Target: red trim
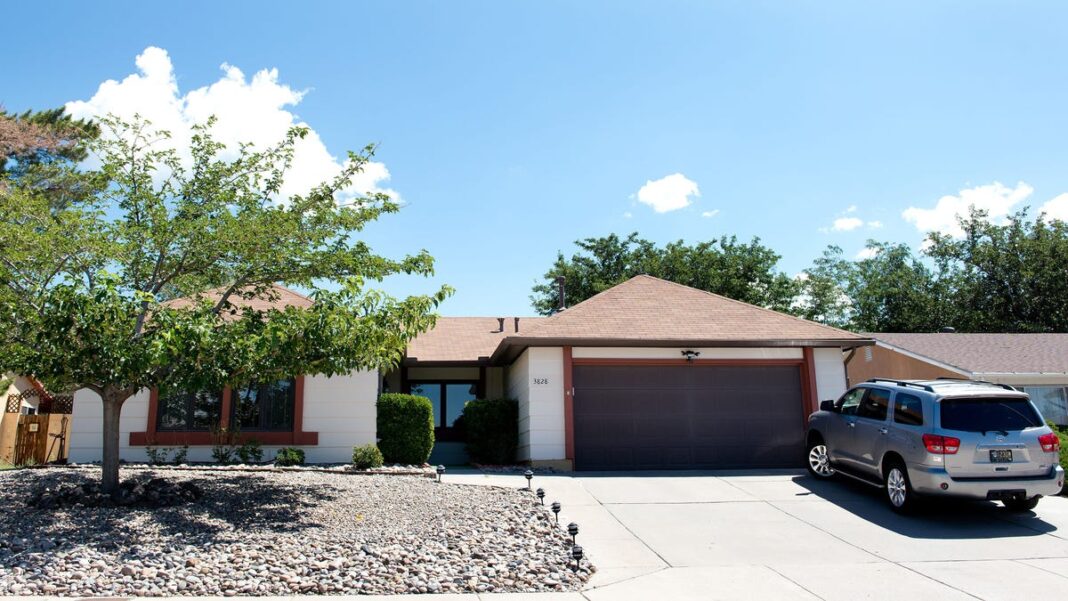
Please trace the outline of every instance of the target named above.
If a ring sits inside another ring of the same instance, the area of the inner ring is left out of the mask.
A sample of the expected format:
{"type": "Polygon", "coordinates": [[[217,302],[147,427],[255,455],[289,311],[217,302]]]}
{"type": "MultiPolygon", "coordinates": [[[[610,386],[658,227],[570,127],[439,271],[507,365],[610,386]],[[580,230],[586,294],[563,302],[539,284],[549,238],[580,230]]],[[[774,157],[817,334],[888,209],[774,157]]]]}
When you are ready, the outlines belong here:
{"type": "Polygon", "coordinates": [[[812,347],[803,347],[803,366],[802,370],[803,396],[806,408],[808,409],[803,417],[805,425],[807,425],[808,414],[817,410],[819,403],[816,379],[814,352],[812,347]]]}
{"type": "Polygon", "coordinates": [[[575,446],[574,433],[574,410],[573,387],[573,367],[574,363],[571,346],[563,346],[563,378],[564,400],[565,442],[565,459],[574,460],[574,450],[575,446]]]}
{"type": "MultiPolygon", "coordinates": [[[[129,436],[129,446],[166,445],[212,446],[216,442],[210,432],[159,432],[156,428],[158,413],[158,390],[152,389],[150,394],[146,432],[131,432],[129,436]]],[[[294,423],[292,432],[242,432],[237,435],[236,442],[242,443],[252,438],[264,445],[290,445],[313,446],[318,445],[318,432],[303,432],[304,394],[305,385],[304,376],[297,376],[295,380],[294,423]]],[[[228,428],[231,403],[231,388],[224,387],[221,406],[220,427],[228,428]]]]}

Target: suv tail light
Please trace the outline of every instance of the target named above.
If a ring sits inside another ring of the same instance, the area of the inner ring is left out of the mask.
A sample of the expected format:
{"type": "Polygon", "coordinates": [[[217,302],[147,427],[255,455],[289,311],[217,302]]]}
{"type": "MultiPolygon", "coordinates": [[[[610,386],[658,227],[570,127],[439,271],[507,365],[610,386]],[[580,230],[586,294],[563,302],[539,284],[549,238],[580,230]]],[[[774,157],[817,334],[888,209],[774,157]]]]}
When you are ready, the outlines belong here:
{"type": "Polygon", "coordinates": [[[1048,452],[1057,452],[1060,448],[1060,442],[1056,433],[1050,433],[1037,437],[1043,451],[1048,452]]]}
{"type": "Polygon", "coordinates": [[[951,455],[957,453],[960,447],[960,439],[952,437],[929,434],[923,434],[922,439],[927,451],[933,454],[946,454],[951,455]]]}

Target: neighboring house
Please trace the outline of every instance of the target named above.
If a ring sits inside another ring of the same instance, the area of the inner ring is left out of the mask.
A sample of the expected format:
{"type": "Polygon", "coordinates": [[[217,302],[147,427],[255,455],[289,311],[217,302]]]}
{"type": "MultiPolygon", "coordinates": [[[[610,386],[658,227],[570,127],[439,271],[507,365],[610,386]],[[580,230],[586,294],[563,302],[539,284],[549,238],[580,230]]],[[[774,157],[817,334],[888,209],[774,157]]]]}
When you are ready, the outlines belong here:
{"type": "Polygon", "coordinates": [[[1068,334],[1046,334],[886,333],[869,334],[876,340],[876,345],[859,350],[847,361],[849,380],[851,385],[875,377],[906,379],[962,378],[1012,385],[1028,393],[1046,418],[1062,425],[1068,424],[1068,334]]]}
{"type": "MultiPolygon", "coordinates": [[[[462,458],[461,443],[454,427],[465,402],[474,398],[513,398],[519,402],[519,461],[570,469],[708,468],[794,466],[800,462],[806,416],[824,399],[836,398],[846,390],[844,351],[873,343],[868,338],[648,276],[638,276],[548,318],[440,318],[435,328],[412,341],[399,368],[388,373],[360,372],[333,378],[309,375],[278,383],[216,394],[186,395],[164,400],[147,390],[127,401],[122,418],[122,457],[131,460],[144,460],[144,445],[190,445],[189,460],[209,460],[212,422],[241,422],[242,433],[258,438],[266,447],[297,446],[304,448],[309,462],[348,462],[353,445],[375,442],[375,401],[380,391],[410,392],[429,397],[434,405],[437,440],[434,461],[462,458]]],[[[91,391],[79,391],[75,404],[73,461],[99,460],[101,407],[91,391]]],[[[311,302],[280,287],[285,294],[278,302],[311,302]]]]}

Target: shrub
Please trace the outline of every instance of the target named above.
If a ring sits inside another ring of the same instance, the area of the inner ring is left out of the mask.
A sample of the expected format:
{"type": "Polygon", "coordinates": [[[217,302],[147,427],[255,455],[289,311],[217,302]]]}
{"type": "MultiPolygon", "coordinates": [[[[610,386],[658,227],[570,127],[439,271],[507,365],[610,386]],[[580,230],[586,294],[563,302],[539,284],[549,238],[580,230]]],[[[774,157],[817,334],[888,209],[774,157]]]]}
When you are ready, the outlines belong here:
{"type": "Polygon", "coordinates": [[[260,442],[255,439],[249,439],[237,449],[236,453],[242,463],[246,464],[261,463],[263,456],[263,451],[260,442]]]}
{"type": "Polygon", "coordinates": [[[189,449],[188,444],[174,450],[174,455],[172,461],[173,465],[180,465],[186,463],[189,449]]]}
{"type": "Polygon", "coordinates": [[[148,463],[154,465],[165,464],[169,448],[160,448],[152,446],[145,446],[145,452],[148,458],[148,463]]]}
{"type": "MultiPolygon", "coordinates": [[[[1060,441],[1060,465],[1068,472],[1068,426],[1058,426],[1050,422],[1049,425],[1059,437],[1060,441]]],[[[1066,480],[1060,494],[1068,496],[1068,478],[1066,480]]]]}
{"type": "Polygon", "coordinates": [[[467,403],[463,412],[466,447],[469,456],[473,462],[500,465],[511,464],[515,462],[518,443],[518,403],[513,400],[475,400],[467,403]]]}
{"type": "Polygon", "coordinates": [[[419,396],[391,393],[380,395],[377,404],[377,430],[379,439],[378,446],[387,462],[406,464],[422,464],[426,462],[434,445],[434,431],[433,410],[429,399],[419,396]]]}
{"type": "Polygon", "coordinates": [[[302,449],[285,447],[278,450],[275,459],[275,466],[284,466],[303,465],[305,461],[305,454],[302,449]]]}
{"type": "Polygon", "coordinates": [[[383,455],[377,446],[373,444],[366,444],[368,445],[357,446],[353,448],[352,460],[355,468],[364,470],[382,467],[384,462],[383,455]]]}

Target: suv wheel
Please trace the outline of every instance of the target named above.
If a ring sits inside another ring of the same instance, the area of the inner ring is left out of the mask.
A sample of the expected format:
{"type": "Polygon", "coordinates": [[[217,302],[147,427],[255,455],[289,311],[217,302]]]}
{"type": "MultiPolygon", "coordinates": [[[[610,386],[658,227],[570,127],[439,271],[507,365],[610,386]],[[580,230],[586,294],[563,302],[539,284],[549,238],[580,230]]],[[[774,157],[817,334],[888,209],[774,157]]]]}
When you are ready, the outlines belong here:
{"type": "Polygon", "coordinates": [[[827,479],[831,478],[835,475],[835,471],[830,464],[826,445],[822,440],[816,439],[809,444],[806,463],[808,472],[819,479],[827,479]]]}
{"type": "Polygon", "coordinates": [[[899,513],[909,513],[914,510],[917,503],[916,496],[911,486],[906,467],[898,461],[887,466],[884,478],[884,490],[892,510],[899,513]]]}
{"type": "Polygon", "coordinates": [[[1025,499],[1012,499],[1004,500],[1003,504],[1007,510],[1014,512],[1021,512],[1033,510],[1039,502],[1040,496],[1037,495],[1033,497],[1025,499]]]}

